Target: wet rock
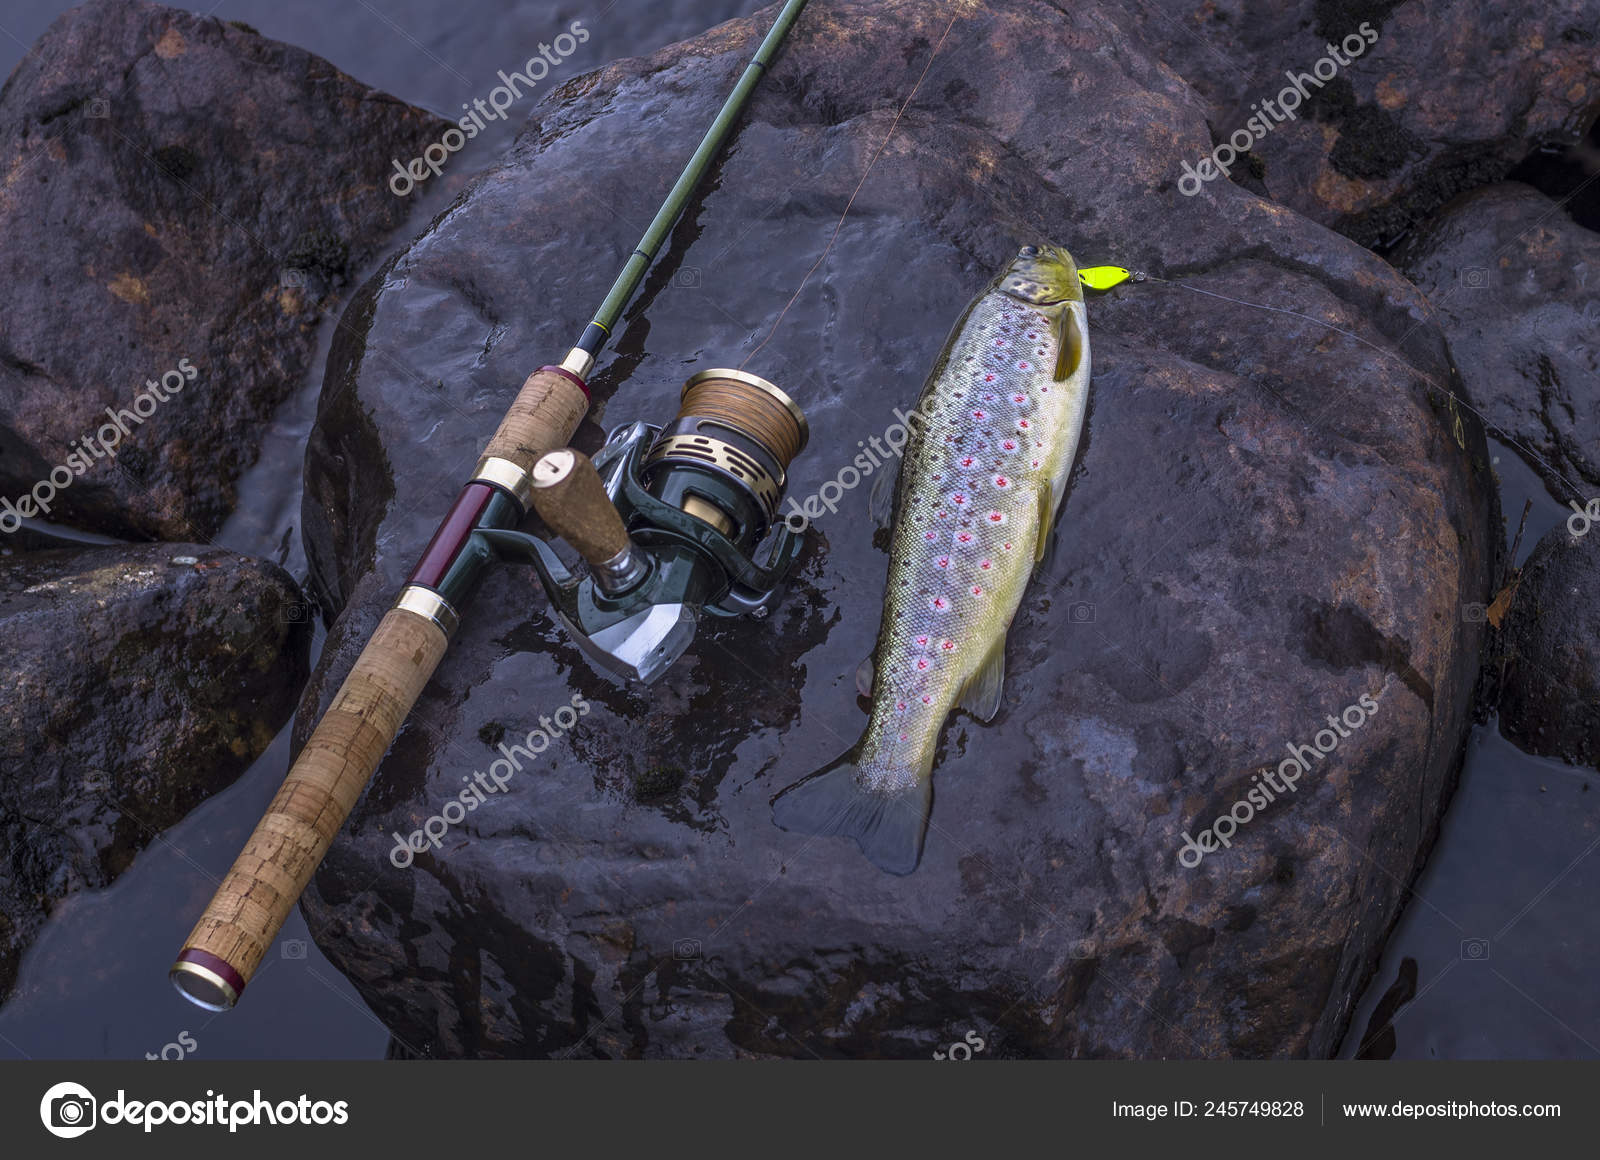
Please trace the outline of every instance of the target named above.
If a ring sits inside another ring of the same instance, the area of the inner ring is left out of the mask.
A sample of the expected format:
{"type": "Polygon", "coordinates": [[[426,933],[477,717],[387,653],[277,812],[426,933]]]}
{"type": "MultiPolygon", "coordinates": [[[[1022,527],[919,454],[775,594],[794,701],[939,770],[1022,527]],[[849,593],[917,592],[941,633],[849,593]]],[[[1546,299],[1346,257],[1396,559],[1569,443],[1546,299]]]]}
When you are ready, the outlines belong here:
{"type": "Polygon", "coordinates": [[[1547,533],[1526,562],[1502,635],[1506,666],[1500,704],[1502,732],[1524,751],[1589,766],[1600,766],[1600,532],[1575,515],[1568,526],[1559,526],[1547,533]]]}
{"type": "Polygon", "coordinates": [[[0,559],[0,677],[7,692],[0,709],[0,974],[0,999],[13,985],[20,956],[57,902],[78,890],[102,888],[116,878],[157,835],[246,769],[288,719],[306,674],[310,634],[305,603],[293,582],[276,566],[190,543],[35,552],[0,559]]]}
{"type": "MultiPolygon", "coordinates": [[[[1126,36],[1121,9],[1007,0],[961,9],[950,36],[852,207],[837,244],[752,363],[807,408],[813,439],[790,476],[794,496],[812,495],[913,398],[963,306],[1022,242],[1054,239],[1087,264],[1116,262],[1159,275],[1089,303],[1095,374],[1088,433],[1048,573],[1032,586],[1010,634],[1004,707],[992,725],[952,718],[935,772],[932,828],[920,870],[904,879],[878,873],[848,842],[784,834],[771,825],[769,798],[849,747],[864,726],[852,674],[876,636],[887,560],[873,545],[865,484],[819,522],[788,596],[768,619],[707,626],[685,659],[650,689],[617,687],[595,674],[552,619],[526,570],[497,568],[474,596],[459,635],[306,897],[312,931],[410,1054],[514,1056],[928,1056],[976,1030],[994,1056],[1316,1056],[1331,1053],[1432,834],[1459,759],[1483,631],[1459,607],[1488,595],[1491,501],[1482,431],[1452,398],[1449,356],[1420,293],[1370,252],[1234,185],[1185,199],[1171,177],[1210,137],[1188,89],[1126,36]],[[1378,708],[1286,795],[1193,870],[1178,861],[1184,844],[1364,694],[1378,708]],[[404,869],[394,844],[436,815],[547,717],[558,733],[404,869]]],[[[565,352],[766,27],[758,18],[576,80],[550,96],[506,160],[356,296],[333,354],[308,461],[305,528],[328,606],[341,609],[295,730],[302,742],[528,372],[565,352]],[[416,379],[384,373],[387,359],[413,362],[416,379]]],[[[706,193],[691,206],[592,381],[595,407],[577,442],[591,450],[611,424],[670,418],[686,375],[750,356],[812,267],[952,16],[949,7],[818,1],[808,8],[706,193]]]]}
{"type": "Polygon", "coordinates": [[[1223,142],[1261,113],[1272,127],[1251,146],[1252,161],[1235,169],[1236,176],[1253,170],[1273,198],[1367,245],[1388,245],[1457,194],[1501,178],[1543,144],[1578,142],[1600,111],[1600,7],[1591,0],[1561,0],[1533,5],[1433,0],[1305,0],[1267,7],[1240,0],[1131,0],[1140,34],[1201,95],[1216,142],[1223,142]],[[1311,99],[1289,119],[1276,120],[1277,98],[1293,82],[1287,72],[1300,76],[1311,99]]]}
{"type": "MultiPolygon", "coordinates": [[[[130,538],[204,539],[213,535],[234,504],[234,481],[255,459],[259,426],[308,374],[319,319],[337,305],[348,272],[373,256],[383,234],[403,221],[408,205],[384,188],[392,156],[413,157],[445,127],[436,118],[362,85],[317,57],[214,19],[132,0],[98,0],[61,16],[11,76],[0,99],[0,280],[12,289],[0,345],[0,499],[48,504],[50,519],[130,538]],[[57,482],[22,500],[55,471],[57,482]]],[[[0,528],[15,521],[0,503],[0,528]]]]}
{"type": "Polygon", "coordinates": [[[1507,183],[1472,193],[1452,203],[1395,254],[1396,263],[1429,298],[1465,382],[1492,433],[1515,447],[1558,499],[1585,503],[1600,492],[1600,236],[1573,223],[1553,200],[1523,185],[1507,183]]]}

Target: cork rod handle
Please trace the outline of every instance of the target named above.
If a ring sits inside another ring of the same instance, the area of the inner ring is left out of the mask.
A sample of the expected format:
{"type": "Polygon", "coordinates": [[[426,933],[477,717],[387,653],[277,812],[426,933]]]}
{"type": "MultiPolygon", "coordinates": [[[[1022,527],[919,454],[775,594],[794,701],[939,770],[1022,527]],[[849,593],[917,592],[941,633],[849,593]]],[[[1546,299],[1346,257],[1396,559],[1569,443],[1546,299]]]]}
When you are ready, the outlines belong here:
{"type": "Polygon", "coordinates": [[[394,607],[384,616],[201,918],[192,931],[173,971],[173,980],[190,999],[215,1010],[231,1007],[251,978],[447,648],[446,634],[432,619],[394,607]]]}

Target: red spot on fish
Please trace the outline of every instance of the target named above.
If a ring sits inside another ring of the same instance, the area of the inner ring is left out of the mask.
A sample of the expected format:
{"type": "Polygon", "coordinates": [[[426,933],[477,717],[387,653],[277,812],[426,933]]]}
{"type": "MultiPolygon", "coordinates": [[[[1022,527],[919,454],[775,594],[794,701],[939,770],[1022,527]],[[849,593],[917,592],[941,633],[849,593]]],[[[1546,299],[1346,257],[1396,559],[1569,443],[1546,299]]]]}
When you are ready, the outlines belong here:
{"type": "Polygon", "coordinates": [[[940,646],[943,651],[952,651],[955,647],[955,643],[950,640],[942,640],[940,646]]]}
{"type": "Polygon", "coordinates": [[[950,558],[947,556],[942,556],[935,559],[936,566],[942,569],[947,569],[950,565],[950,558]]]}
{"type": "Polygon", "coordinates": [[[1003,549],[1007,551],[1013,550],[1013,544],[1009,542],[1003,543],[1003,549]]]}
{"type": "Polygon", "coordinates": [[[991,525],[999,525],[1005,523],[1005,518],[1004,514],[998,511],[991,511],[986,518],[991,525]]]}
{"type": "Polygon", "coordinates": [[[930,611],[940,612],[945,611],[948,607],[948,600],[942,596],[935,596],[929,603],[930,611]]]}
{"type": "Polygon", "coordinates": [[[916,638],[916,642],[919,646],[926,647],[930,641],[930,637],[925,635],[916,638]]]}
{"type": "Polygon", "coordinates": [[[988,559],[985,559],[980,562],[979,568],[983,570],[990,570],[992,567],[992,561],[988,559]]]}
{"type": "Polygon", "coordinates": [[[929,666],[929,661],[925,658],[919,658],[916,662],[916,668],[920,671],[925,671],[929,666]]]}
{"type": "Polygon", "coordinates": [[[906,702],[902,701],[896,701],[896,707],[897,711],[904,712],[908,707],[906,702]]]}
{"type": "Polygon", "coordinates": [[[998,475],[993,478],[994,486],[1000,489],[1005,489],[1010,486],[1010,482],[1008,478],[1002,475],[998,475]]]}
{"type": "Polygon", "coordinates": [[[975,463],[975,459],[971,455],[964,457],[961,461],[961,466],[969,468],[975,463]]]}
{"type": "Polygon", "coordinates": [[[1018,421],[1018,428],[1025,431],[1031,429],[1031,425],[1029,420],[1024,418],[1018,421]]]}
{"type": "MultiPolygon", "coordinates": [[[[921,699],[923,704],[931,704],[931,695],[924,695],[921,699]]],[[[902,736],[902,740],[905,740],[904,736],[902,736]]]]}
{"type": "Polygon", "coordinates": [[[1009,452],[1016,450],[1017,445],[1015,441],[1010,439],[1008,439],[1003,441],[1001,445],[1003,450],[1009,452]]]}
{"type": "Polygon", "coordinates": [[[955,535],[955,540],[958,544],[965,545],[970,544],[973,538],[972,534],[968,532],[960,532],[955,535]]]}
{"type": "Polygon", "coordinates": [[[937,533],[931,531],[925,532],[925,540],[930,541],[934,541],[937,537],[937,533]]]}
{"type": "Polygon", "coordinates": [[[899,740],[904,742],[908,740],[908,734],[903,732],[899,734],[899,740]]]}
{"type": "Polygon", "coordinates": [[[981,410],[972,411],[972,418],[980,421],[987,418],[987,413],[981,410]]]}
{"type": "Polygon", "coordinates": [[[1018,393],[1012,396],[1012,401],[1017,404],[1020,405],[1027,401],[1027,395],[1018,393]]]}
{"type": "Polygon", "coordinates": [[[971,590],[972,595],[976,597],[982,595],[983,589],[979,586],[974,585],[971,590]]]}
{"type": "Polygon", "coordinates": [[[1029,369],[1029,363],[1025,361],[1020,361],[1018,364],[1018,370],[1025,370],[1029,369]]]}
{"type": "Polygon", "coordinates": [[[965,505],[967,498],[964,494],[958,493],[951,496],[952,503],[958,506],[965,505]]]}
{"type": "Polygon", "coordinates": [[[993,382],[996,376],[991,373],[985,376],[985,382],[993,382]]]}

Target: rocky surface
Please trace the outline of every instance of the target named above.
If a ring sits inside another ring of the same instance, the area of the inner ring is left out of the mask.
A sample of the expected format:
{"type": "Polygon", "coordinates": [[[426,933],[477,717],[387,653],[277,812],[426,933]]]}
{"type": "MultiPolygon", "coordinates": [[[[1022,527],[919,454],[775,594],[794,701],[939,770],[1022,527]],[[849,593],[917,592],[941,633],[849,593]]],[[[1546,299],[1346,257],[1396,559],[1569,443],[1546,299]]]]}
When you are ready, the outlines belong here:
{"type": "MultiPolygon", "coordinates": [[[[411,1054],[454,1056],[927,1056],[978,1029],[993,1056],[1322,1056],[1332,1051],[1431,838],[1460,757],[1483,630],[1458,609],[1488,596],[1492,507],[1482,429],[1445,392],[1453,370],[1424,298],[1371,252],[1229,182],[1183,198],[1174,177],[1211,139],[1195,95],[1131,38],[1120,8],[1002,0],[965,7],[816,275],[752,365],[802,401],[814,434],[790,481],[797,497],[814,492],[911,399],[964,305],[1020,243],[1049,238],[1088,263],[1119,262],[1160,276],[1090,302],[1095,395],[1057,552],[1011,629],[1005,704],[990,726],[957,716],[946,729],[924,862],[906,879],[878,873],[846,842],[787,835],[771,825],[769,798],[846,749],[864,725],[852,678],[877,629],[886,559],[873,545],[864,486],[819,524],[787,598],[769,619],[710,627],[680,664],[648,691],[608,684],[563,637],[527,572],[504,566],[479,588],[458,638],[305,899],[316,938],[411,1054]],[[1364,693],[1378,708],[1309,775],[1194,870],[1179,863],[1184,832],[1199,832],[1364,693]],[[590,711],[408,869],[390,863],[393,846],[575,695],[590,711]]],[[[307,543],[329,606],[342,609],[295,730],[302,742],[527,372],[565,351],[765,28],[762,17],[576,80],[547,100],[508,159],[357,295],[334,351],[308,460],[307,543]],[[416,365],[415,379],[384,372],[390,358],[416,365]]],[[[807,10],[707,193],[692,205],[593,380],[595,407],[577,442],[592,449],[605,425],[671,416],[685,375],[746,358],[810,269],[951,17],[937,5],[816,0],[807,10]]]]}
{"type": "Polygon", "coordinates": [[[234,481],[255,459],[259,426],[309,372],[319,317],[336,305],[348,272],[372,258],[381,236],[403,220],[409,204],[384,189],[392,156],[413,157],[445,127],[438,119],[363,86],[317,57],[214,19],[131,0],[95,0],[60,17],[10,77],[0,97],[0,283],[33,290],[10,298],[0,339],[0,497],[15,502],[58,469],[59,492],[39,491],[51,519],[130,538],[207,539],[235,504],[234,481]],[[163,381],[184,360],[197,374],[163,381]],[[123,414],[119,431],[106,408],[123,414]],[[94,449],[78,462],[87,436],[94,449]]]}
{"type": "Polygon", "coordinates": [[[1506,182],[1462,197],[1436,216],[1396,253],[1395,262],[1430,299],[1466,386],[1492,432],[1516,448],[1559,500],[1586,503],[1600,493],[1600,235],[1574,224],[1554,201],[1527,186],[1506,182]]]}
{"type": "Polygon", "coordinates": [[[106,886],[124,870],[138,852],[210,794],[229,784],[263,751],[292,711],[308,665],[309,617],[297,586],[277,567],[194,544],[164,544],[78,550],[32,551],[0,560],[0,678],[6,690],[0,712],[0,1000],[12,988],[20,956],[57,901],[76,891],[106,886]]]}
{"type": "Polygon", "coordinates": [[[1506,661],[1500,697],[1501,731],[1525,751],[1590,766],[1600,766],[1600,522],[1574,516],[1567,526],[1558,526],[1544,537],[1524,565],[1500,642],[1506,661]]]}
{"type": "Polygon", "coordinates": [[[1304,85],[1314,99],[1292,119],[1278,124],[1253,147],[1254,162],[1240,165],[1235,174],[1260,180],[1273,198],[1367,245],[1388,245],[1458,193],[1502,178],[1542,144],[1576,142],[1600,114],[1600,5],[1593,0],[1558,0],[1517,6],[1486,0],[1300,0],[1262,6],[1242,0],[1129,0],[1140,33],[1166,63],[1197,89],[1217,142],[1246,127],[1260,101],[1275,100],[1295,75],[1312,73],[1331,43],[1351,64],[1330,70],[1334,79],[1304,85]],[[1356,55],[1339,46],[1366,23],[1377,39],[1356,55]]]}

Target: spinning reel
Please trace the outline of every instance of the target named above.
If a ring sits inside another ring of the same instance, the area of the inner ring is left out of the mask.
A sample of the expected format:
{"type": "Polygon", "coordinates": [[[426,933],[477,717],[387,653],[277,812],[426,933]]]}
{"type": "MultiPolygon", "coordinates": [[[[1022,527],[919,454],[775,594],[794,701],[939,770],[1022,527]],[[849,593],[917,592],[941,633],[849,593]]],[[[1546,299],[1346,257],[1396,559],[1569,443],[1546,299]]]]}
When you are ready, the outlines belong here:
{"type": "Polygon", "coordinates": [[[475,534],[500,556],[530,560],[563,624],[594,663],[633,681],[652,682],[681,656],[693,639],[701,617],[765,616],[804,542],[778,518],[789,465],[807,443],[809,427],[797,404],[766,380],[735,369],[698,372],[685,383],[677,416],[663,428],[636,421],[616,428],[593,461],[570,447],[545,454],[533,469],[532,503],[551,531],[575,549],[588,565],[587,575],[575,577],[545,540],[518,531],[480,528],[475,534]],[[778,530],[760,563],[755,554],[774,527],[778,530]]]}

